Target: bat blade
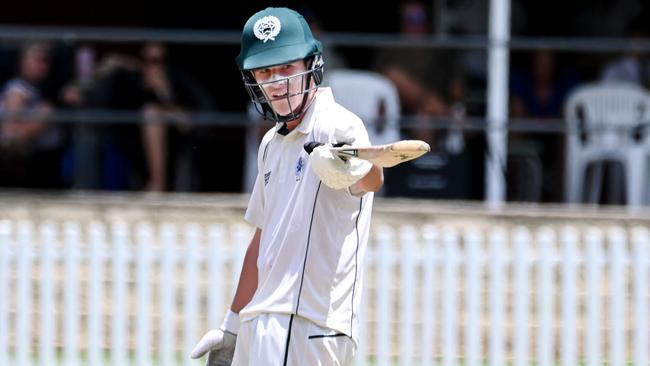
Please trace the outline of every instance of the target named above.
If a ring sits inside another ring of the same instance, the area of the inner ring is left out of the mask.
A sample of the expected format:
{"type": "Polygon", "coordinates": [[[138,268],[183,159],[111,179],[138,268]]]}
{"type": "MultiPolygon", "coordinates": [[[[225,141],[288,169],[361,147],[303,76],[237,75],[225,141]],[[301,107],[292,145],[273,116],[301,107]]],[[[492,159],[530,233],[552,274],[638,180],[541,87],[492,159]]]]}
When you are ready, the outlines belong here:
{"type": "Polygon", "coordinates": [[[379,166],[386,167],[391,167],[407,161],[415,159],[431,151],[430,147],[426,142],[418,140],[402,140],[390,144],[360,147],[354,146],[334,147],[330,149],[333,154],[345,159],[353,157],[369,161],[379,166]]]}

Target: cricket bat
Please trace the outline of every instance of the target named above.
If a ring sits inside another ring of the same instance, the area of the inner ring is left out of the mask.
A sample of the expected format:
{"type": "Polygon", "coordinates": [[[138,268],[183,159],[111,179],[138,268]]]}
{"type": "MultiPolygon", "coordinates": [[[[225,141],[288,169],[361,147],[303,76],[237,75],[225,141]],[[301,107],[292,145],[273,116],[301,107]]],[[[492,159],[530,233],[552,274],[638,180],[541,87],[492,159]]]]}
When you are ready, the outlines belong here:
{"type": "MultiPolygon", "coordinates": [[[[357,158],[369,161],[376,165],[383,167],[392,167],[401,163],[415,159],[431,151],[430,147],[426,142],[419,140],[402,140],[388,144],[371,146],[352,146],[348,145],[340,146],[335,146],[329,149],[331,152],[342,159],[357,158]]],[[[304,145],[304,149],[309,153],[315,148],[324,144],[319,142],[309,142],[304,145]]]]}

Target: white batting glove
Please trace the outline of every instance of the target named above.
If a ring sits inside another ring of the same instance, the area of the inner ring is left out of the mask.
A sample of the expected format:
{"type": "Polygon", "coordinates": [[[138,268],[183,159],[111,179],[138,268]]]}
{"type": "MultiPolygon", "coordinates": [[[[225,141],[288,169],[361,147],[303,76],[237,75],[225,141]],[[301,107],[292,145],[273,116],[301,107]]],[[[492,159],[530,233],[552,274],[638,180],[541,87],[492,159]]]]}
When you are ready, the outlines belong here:
{"type": "Polygon", "coordinates": [[[236,343],[236,339],[239,328],[239,315],[229,310],[228,311],[220,328],[211,330],[204,335],[192,351],[190,357],[196,359],[201,357],[209,351],[207,366],[229,366],[231,365],[236,343]]]}
{"type": "Polygon", "coordinates": [[[329,187],[337,190],[347,188],[366,176],[372,167],[371,163],[364,160],[353,158],[345,160],[333,155],[330,150],[331,145],[323,145],[316,148],[311,152],[310,157],[311,167],[321,180],[325,184],[329,187]]]}

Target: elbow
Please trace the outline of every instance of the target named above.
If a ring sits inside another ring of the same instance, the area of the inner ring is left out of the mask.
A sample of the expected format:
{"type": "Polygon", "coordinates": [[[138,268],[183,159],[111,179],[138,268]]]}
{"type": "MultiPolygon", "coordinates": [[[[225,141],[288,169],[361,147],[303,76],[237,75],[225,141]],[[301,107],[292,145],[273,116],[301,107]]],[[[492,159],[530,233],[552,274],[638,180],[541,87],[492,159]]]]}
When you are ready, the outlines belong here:
{"type": "Polygon", "coordinates": [[[379,192],[383,186],[384,180],[383,168],[375,165],[368,174],[360,183],[362,183],[361,187],[363,191],[368,192],[379,192]]]}
{"type": "Polygon", "coordinates": [[[379,192],[382,188],[384,184],[384,178],[383,169],[381,168],[379,168],[379,173],[377,178],[375,181],[371,191],[377,193],[375,192],[379,192]]]}

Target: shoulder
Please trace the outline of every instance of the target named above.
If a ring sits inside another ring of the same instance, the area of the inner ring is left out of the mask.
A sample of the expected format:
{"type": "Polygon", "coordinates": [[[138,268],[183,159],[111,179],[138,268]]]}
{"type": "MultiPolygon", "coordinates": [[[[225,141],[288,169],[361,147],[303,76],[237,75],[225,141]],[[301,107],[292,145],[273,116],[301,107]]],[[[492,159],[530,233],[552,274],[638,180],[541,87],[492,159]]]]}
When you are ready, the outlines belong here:
{"type": "Polygon", "coordinates": [[[634,59],[630,58],[622,58],[624,59],[619,59],[606,66],[602,72],[601,78],[606,81],[618,81],[616,80],[635,81],[629,79],[633,79],[636,73],[640,68],[638,64],[634,59]]]}
{"type": "Polygon", "coordinates": [[[18,92],[24,94],[28,96],[34,96],[38,94],[38,90],[30,84],[24,80],[19,78],[14,78],[7,81],[4,86],[2,90],[6,93],[11,93],[18,92]]]}
{"type": "Polygon", "coordinates": [[[264,135],[259,146],[258,151],[258,158],[263,160],[264,157],[268,146],[270,142],[273,138],[275,134],[275,127],[271,127],[264,135]]]}
{"type": "Polygon", "coordinates": [[[333,129],[351,125],[360,127],[363,126],[363,122],[361,118],[354,113],[337,103],[333,103],[328,110],[323,119],[327,120],[327,125],[333,129]]]}
{"type": "Polygon", "coordinates": [[[338,104],[334,103],[328,107],[327,110],[319,114],[317,118],[317,122],[315,126],[316,130],[324,132],[337,130],[343,127],[350,126],[363,126],[363,122],[360,117],[338,104]]]}
{"type": "Polygon", "coordinates": [[[316,127],[316,134],[322,136],[321,140],[330,142],[353,141],[364,142],[368,139],[366,129],[361,118],[337,103],[333,103],[323,115],[319,117],[319,122],[316,127]]]}

